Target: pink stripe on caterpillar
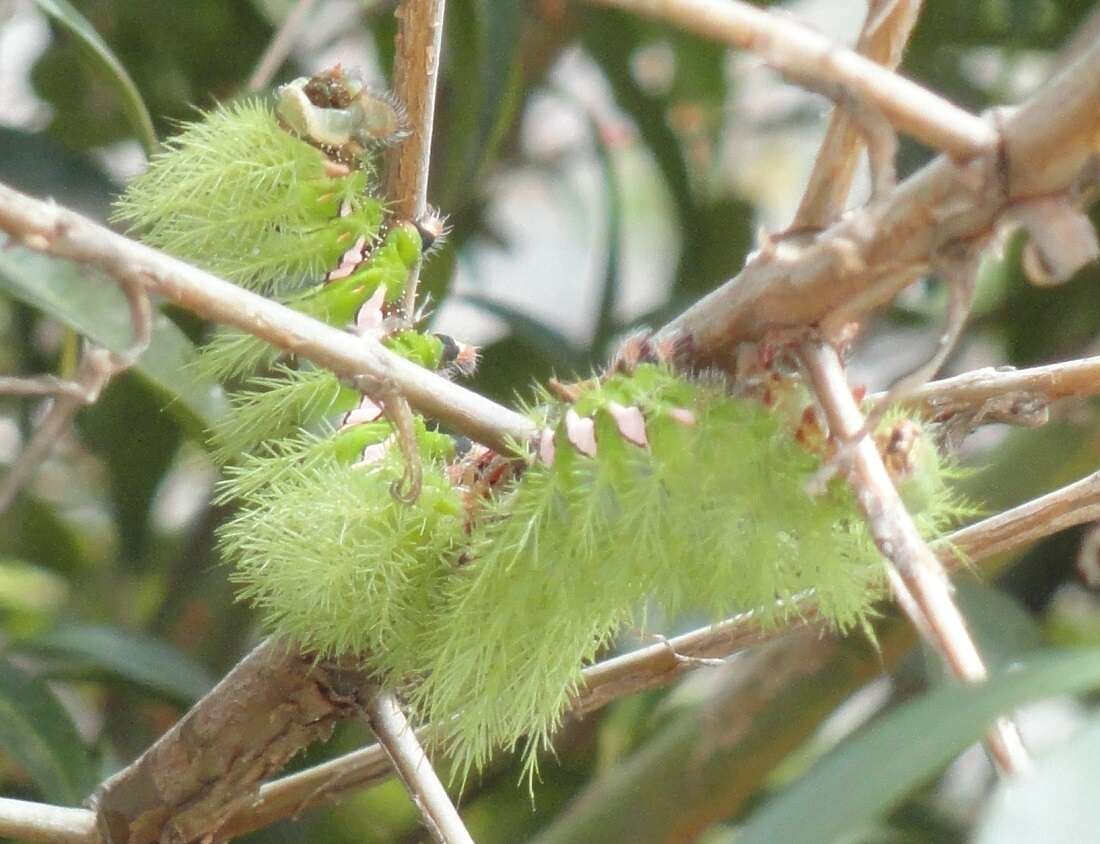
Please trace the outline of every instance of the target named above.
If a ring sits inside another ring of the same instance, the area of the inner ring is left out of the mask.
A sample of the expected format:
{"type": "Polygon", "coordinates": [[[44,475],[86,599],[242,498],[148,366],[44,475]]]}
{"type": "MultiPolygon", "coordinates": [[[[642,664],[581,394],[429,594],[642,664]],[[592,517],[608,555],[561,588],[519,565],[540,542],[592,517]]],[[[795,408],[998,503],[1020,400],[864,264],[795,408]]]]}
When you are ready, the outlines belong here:
{"type": "Polygon", "coordinates": [[[612,416],[620,433],[630,442],[642,448],[648,448],[647,432],[645,419],[640,409],[635,406],[625,407],[615,402],[609,402],[608,411],[612,416]]]}
{"type": "Polygon", "coordinates": [[[345,414],[341,427],[347,427],[376,421],[383,416],[384,409],[381,403],[377,403],[364,394],[355,408],[345,414]]]}
{"type": "Polygon", "coordinates": [[[372,296],[362,305],[357,313],[355,329],[357,334],[362,335],[375,333],[382,327],[384,320],[383,308],[387,291],[383,284],[379,284],[372,296]]]}
{"type": "Polygon", "coordinates": [[[695,425],[697,420],[695,413],[687,408],[672,408],[667,412],[669,417],[683,426],[690,427],[695,425]]]}
{"type": "Polygon", "coordinates": [[[546,465],[552,465],[555,457],[554,431],[549,428],[544,428],[540,434],[538,446],[538,456],[546,465]]]}
{"type": "Polygon", "coordinates": [[[326,274],[326,281],[333,281],[342,279],[351,275],[358,266],[365,258],[366,237],[360,235],[352,246],[341,257],[338,267],[326,274]]]}
{"type": "Polygon", "coordinates": [[[588,457],[595,458],[597,451],[594,420],[586,417],[581,417],[570,407],[565,416],[565,422],[567,437],[577,450],[588,457]]]}

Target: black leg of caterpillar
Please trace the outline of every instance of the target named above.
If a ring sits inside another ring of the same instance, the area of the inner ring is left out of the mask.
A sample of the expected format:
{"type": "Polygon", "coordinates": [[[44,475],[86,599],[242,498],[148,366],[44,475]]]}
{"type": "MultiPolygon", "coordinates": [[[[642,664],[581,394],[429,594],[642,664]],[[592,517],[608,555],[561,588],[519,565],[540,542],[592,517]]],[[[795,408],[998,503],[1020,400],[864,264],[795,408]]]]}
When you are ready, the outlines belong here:
{"type": "Polygon", "coordinates": [[[429,206],[424,213],[414,224],[420,234],[422,252],[426,255],[443,242],[449,233],[446,217],[433,208],[429,206]]]}
{"type": "Polygon", "coordinates": [[[475,373],[478,364],[480,351],[479,347],[459,341],[448,335],[437,333],[433,335],[442,343],[441,365],[440,372],[447,377],[459,376],[464,377],[470,377],[475,373]]]}

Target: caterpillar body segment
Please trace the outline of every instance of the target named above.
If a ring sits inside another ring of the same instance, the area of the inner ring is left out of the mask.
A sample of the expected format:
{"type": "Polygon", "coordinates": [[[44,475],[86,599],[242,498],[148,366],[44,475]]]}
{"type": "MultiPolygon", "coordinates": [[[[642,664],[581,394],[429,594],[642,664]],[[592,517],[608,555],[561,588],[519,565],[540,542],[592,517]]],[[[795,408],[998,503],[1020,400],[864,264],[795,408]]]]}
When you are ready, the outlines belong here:
{"type": "MultiPolygon", "coordinates": [[[[523,458],[500,455],[437,430],[392,390],[365,397],[330,373],[283,355],[250,335],[218,332],[203,355],[205,368],[239,387],[211,439],[213,457],[226,466],[218,497],[239,507],[217,536],[241,598],[255,606],[268,630],[319,656],[355,656],[387,686],[400,691],[417,720],[435,723],[460,777],[483,766],[498,750],[522,747],[529,774],[576,692],[583,669],[627,626],[644,624],[649,607],[721,617],[750,610],[765,624],[778,624],[794,610],[794,598],[813,591],[820,616],[838,630],[865,628],[884,589],[883,565],[843,479],[811,486],[835,448],[806,394],[773,369],[736,388],[721,377],[678,375],[665,363],[683,358],[680,341],[632,337],[605,376],[570,386],[551,382],[527,411],[542,433],[523,458]]],[[[334,327],[377,338],[400,356],[449,375],[472,372],[478,351],[450,338],[412,330],[415,315],[401,313],[407,279],[441,229],[437,225],[387,219],[386,199],[372,194],[371,149],[400,135],[399,111],[336,69],[280,89],[277,115],[259,101],[221,107],[185,128],[118,203],[115,218],[142,229],[146,241],[266,293],[334,327]]],[[[947,485],[952,475],[923,424],[888,414],[875,434],[888,467],[923,528],[934,536],[966,510],[947,485]]]]}

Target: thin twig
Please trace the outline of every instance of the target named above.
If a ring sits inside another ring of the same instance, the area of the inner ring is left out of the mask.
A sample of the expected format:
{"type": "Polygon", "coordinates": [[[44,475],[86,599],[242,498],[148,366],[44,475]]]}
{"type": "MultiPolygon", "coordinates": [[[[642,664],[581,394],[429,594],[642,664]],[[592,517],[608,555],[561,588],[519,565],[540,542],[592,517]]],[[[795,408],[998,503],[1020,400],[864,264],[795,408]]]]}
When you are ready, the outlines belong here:
{"type": "MultiPolygon", "coordinates": [[[[844,210],[862,147],[862,136],[851,114],[845,108],[839,107],[833,111],[805,191],[790,228],[794,230],[822,228],[835,222],[844,210]]],[[[906,43],[915,25],[923,0],[873,0],[868,5],[868,12],[856,46],[856,52],[892,70],[898,66],[906,43]]]]}
{"type": "Polygon", "coordinates": [[[223,280],[179,260],[116,233],[76,213],[27,196],[0,183],[0,230],[9,233],[19,245],[98,267],[115,279],[137,277],[152,291],[205,318],[240,329],[324,367],[349,380],[365,375],[375,382],[393,383],[415,409],[478,441],[504,452],[513,444],[526,442],[538,434],[535,425],[526,417],[398,356],[370,337],[352,335],[223,280]]]}
{"type": "MultiPolygon", "coordinates": [[[[409,134],[402,142],[390,150],[386,163],[386,195],[392,203],[393,213],[406,220],[420,221],[426,213],[432,136],[445,7],[445,0],[403,0],[396,12],[399,24],[395,45],[394,94],[406,110],[409,134]]],[[[414,315],[420,267],[419,263],[410,274],[404,296],[404,310],[408,320],[414,315]]]]}
{"type": "Polygon", "coordinates": [[[392,693],[379,691],[371,696],[366,706],[369,723],[393,764],[396,771],[420,810],[422,817],[433,836],[441,844],[473,844],[473,840],[430,763],[416,735],[392,693]]]}
{"type": "MultiPolygon", "coordinates": [[[[943,657],[953,674],[960,679],[972,683],[985,681],[988,673],[963,618],[952,598],[944,567],[921,537],[888,474],[872,438],[866,434],[850,445],[850,480],[855,491],[857,503],[866,518],[872,537],[891,565],[891,582],[903,607],[915,625],[943,657]]],[[[851,393],[838,353],[832,346],[819,342],[806,342],[800,350],[817,398],[825,413],[832,435],[847,442],[864,429],[864,418],[851,393]]],[[[1018,773],[1029,768],[1029,760],[1013,723],[1000,719],[987,734],[986,743],[998,767],[1006,773],[1018,773]]]]}
{"type": "Polygon", "coordinates": [[[835,328],[891,301],[898,292],[930,267],[944,246],[955,242],[977,247],[986,241],[1013,204],[1040,195],[1068,195],[1095,159],[1095,138],[1100,130],[1100,45],[1096,44],[1028,101],[999,122],[1002,140],[995,158],[960,167],[942,156],[900,184],[888,201],[850,213],[807,245],[756,253],[739,275],[693,305],[658,332],[660,337],[688,347],[694,365],[733,366],[738,341],[762,339],[777,328],[812,325],[835,328]]]}
{"type": "Polygon", "coordinates": [[[1100,519],[1100,472],[1096,472],[1080,480],[1038,498],[959,530],[937,542],[934,547],[945,564],[954,567],[966,562],[985,558],[1017,549],[1071,527],[1100,519]]]}
{"type": "Polygon", "coordinates": [[[4,395],[27,396],[60,396],[83,397],[86,393],[84,386],[77,381],[68,380],[52,375],[47,374],[42,376],[24,377],[0,376],[0,394],[4,395]]]}
{"type": "MultiPolygon", "coordinates": [[[[390,198],[392,213],[405,220],[420,221],[425,215],[430,166],[431,145],[446,0],[402,0],[395,13],[399,23],[395,42],[394,93],[406,111],[408,135],[388,153],[386,164],[386,196],[390,198]]],[[[371,725],[434,838],[442,844],[474,844],[469,834],[392,691],[375,688],[364,706],[371,725]]],[[[389,388],[383,395],[386,414],[405,453],[406,475],[397,494],[415,500],[420,491],[420,464],[414,436],[410,428],[412,415],[407,397],[398,389],[389,388]]],[[[420,262],[408,274],[403,302],[405,319],[410,322],[414,319],[420,262]]]]}
{"type": "Polygon", "coordinates": [[[986,367],[949,378],[930,382],[911,391],[903,400],[906,405],[920,409],[930,417],[939,420],[958,414],[981,414],[983,419],[989,418],[988,414],[997,413],[995,421],[1006,421],[1032,425],[1045,421],[1045,411],[1049,402],[1070,398],[1086,398],[1100,394],[1100,356],[1086,358],[1017,370],[1010,367],[986,367]]]}
{"type": "MultiPolygon", "coordinates": [[[[624,697],[669,684],[702,663],[682,660],[678,656],[703,659],[723,658],[771,640],[799,627],[821,626],[812,595],[793,606],[785,624],[764,628],[755,614],[746,613],[604,661],[583,670],[584,683],[570,710],[576,717],[586,715],[624,697]]],[[[991,556],[1015,550],[1070,527],[1100,519],[1100,472],[1046,495],[952,533],[934,545],[945,566],[953,569],[976,563],[991,556]]],[[[382,749],[379,745],[372,745],[261,786],[257,799],[230,820],[225,830],[235,835],[258,829],[350,791],[378,782],[393,772],[382,749]]]]}
{"type": "MultiPolygon", "coordinates": [[[[104,388],[113,376],[129,368],[149,345],[152,327],[152,312],[148,297],[143,287],[128,276],[120,283],[129,303],[133,337],[130,345],[122,354],[96,347],[85,348],[75,382],[58,381],[57,385],[65,385],[65,389],[59,392],[29,441],[0,482],[0,512],[5,511],[33,476],[41,462],[47,458],[56,443],[68,429],[72,419],[79,409],[96,401],[104,388]]],[[[47,375],[41,383],[49,383],[47,375]]]]}
{"type": "Polygon", "coordinates": [[[268,87],[275,74],[285,61],[301,28],[316,4],[316,0],[298,0],[281,24],[275,35],[268,44],[246,85],[248,92],[257,92],[268,87]]]}
{"type": "Polygon", "coordinates": [[[100,844],[101,839],[96,828],[94,813],[86,809],[70,808],[0,797],[0,835],[35,844],[100,844]]]}
{"type": "Polygon", "coordinates": [[[766,61],[796,83],[818,90],[823,86],[851,92],[861,100],[875,105],[899,130],[960,161],[986,155],[996,144],[996,135],[991,125],[917,84],[898,75],[874,61],[837,45],[793,19],[760,9],[736,0],[589,0],[594,3],[665,21],[692,33],[760,54],[766,61]]]}

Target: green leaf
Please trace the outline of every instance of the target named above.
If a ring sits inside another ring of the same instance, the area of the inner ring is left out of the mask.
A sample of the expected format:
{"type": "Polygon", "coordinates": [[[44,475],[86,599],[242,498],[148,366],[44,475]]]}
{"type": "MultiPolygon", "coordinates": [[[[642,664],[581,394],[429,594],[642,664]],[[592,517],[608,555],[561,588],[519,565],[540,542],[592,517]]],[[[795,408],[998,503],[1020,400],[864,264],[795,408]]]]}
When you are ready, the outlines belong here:
{"type": "Polygon", "coordinates": [[[1040,698],[1081,692],[1100,685],[1100,648],[1083,651],[1042,654],[994,675],[979,687],[945,686],[901,707],[835,749],[805,775],[751,816],[738,837],[738,844],[764,844],[768,842],[831,842],[871,822],[892,808],[916,787],[932,778],[961,751],[977,740],[995,717],[1040,698]]]}
{"type": "Polygon", "coordinates": [[[108,495],[118,530],[118,558],[121,563],[139,567],[155,565],[150,552],[155,551],[150,514],[154,504],[156,491],[177,457],[183,436],[177,420],[161,411],[162,400],[144,384],[127,373],[112,380],[95,404],[85,409],[76,420],[81,439],[105,464],[108,476],[108,495]]]}
{"type": "Polygon", "coordinates": [[[90,755],[69,716],[45,682],[16,668],[6,661],[0,661],[0,750],[26,771],[48,802],[78,806],[94,785],[96,780],[90,755]]]}
{"type": "Polygon", "coordinates": [[[111,83],[118,93],[128,120],[142,144],[147,155],[151,155],[157,148],[157,139],[150,116],[135,84],[119,60],[87,20],[66,0],[36,0],[38,7],[78,40],[92,65],[111,83]]]}
{"type": "MultiPolygon", "coordinates": [[[[125,351],[131,337],[129,310],[124,296],[114,284],[95,273],[72,264],[19,250],[0,253],[0,290],[34,307],[113,351],[125,351]]],[[[151,345],[135,364],[134,370],[168,399],[167,407],[184,425],[197,435],[212,425],[225,410],[225,399],[219,386],[191,365],[196,355],[194,346],[178,327],[162,314],[155,316],[151,345]]]]}
{"type": "Polygon", "coordinates": [[[991,802],[973,840],[977,844],[1028,844],[1039,841],[1049,844],[1075,844],[1095,839],[1096,829],[1095,813],[1098,761],[1100,757],[1100,719],[1094,719],[1090,724],[1057,749],[1038,760],[1035,770],[1024,776],[1001,783],[991,802]]]}
{"type": "Polygon", "coordinates": [[[447,60],[447,95],[439,101],[447,116],[447,166],[441,169],[442,183],[435,189],[443,206],[453,210],[468,200],[463,199],[495,153],[522,100],[523,81],[520,72],[521,29],[524,16],[524,4],[515,0],[455,0],[448,15],[447,26],[448,39],[444,54],[447,60]]]}
{"type": "Polygon", "coordinates": [[[69,585],[62,577],[40,566],[17,559],[0,559],[0,609],[16,613],[36,613],[53,612],[60,608],[69,593],[69,585]]]}
{"type": "Polygon", "coordinates": [[[25,651],[73,660],[81,667],[103,671],[184,704],[189,704],[203,695],[213,686],[213,679],[203,667],[175,648],[144,634],[100,625],[63,624],[43,634],[14,642],[12,647],[25,651]]]}

